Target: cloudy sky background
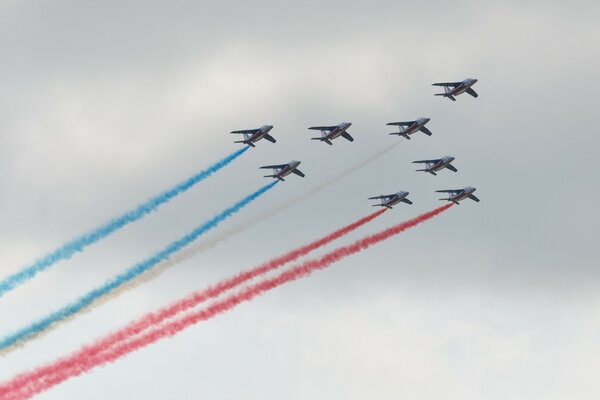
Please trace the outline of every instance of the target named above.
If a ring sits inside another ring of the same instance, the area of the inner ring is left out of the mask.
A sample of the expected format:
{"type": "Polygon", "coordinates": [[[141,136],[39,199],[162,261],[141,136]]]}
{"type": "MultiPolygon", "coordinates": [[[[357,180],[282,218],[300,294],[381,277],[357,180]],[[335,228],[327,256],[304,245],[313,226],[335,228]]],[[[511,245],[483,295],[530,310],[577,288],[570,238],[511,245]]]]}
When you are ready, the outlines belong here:
{"type": "Polygon", "coordinates": [[[372,211],[366,197],[408,189],[415,205],[398,207],[364,229],[342,240],[346,243],[438,206],[436,189],[476,185],[481,203],[466,202],[424,225],[303,280],[281,287],[250,303],[43,394],[42,399],[286,398],[475,399],[594,399],[600,396],[596,373],[600,367],[600,279],[596,242],[599,236],[597,150],[598,72],[600,68],[600,7],[597,2],[514,1],[406,2],[248,2],[3,0],[0,7],[0,276],[6,276],[68,240],[167,188],[238,148],[228,131],[273,123],[276,146],[264,141],[221,172],[151,215],[113,235],[0,299],[1,336],[63,305],[167,244],[264,183],[259,166],[300,159],[306,179],[292,177],[220,227],[231,228],[304,193],[396,141],[384,123],[429,116],[433,137],[418,134],[362,169],[317,194],[58,329],[0,360],[0,380],[73,350],[148,311],[326,233],[372,211]],[[478,100],[463,94],[455,103],[433,96],[432,82],[477,77],[478,100]],[[331,147],[311,140],[307,126],[336,123],[351,120],[354,143],[339,139],[331,147]],[[447,170],[435,177],[415,172],[412,160],[448,155],[456,156],[457,175],[447,170]]]}

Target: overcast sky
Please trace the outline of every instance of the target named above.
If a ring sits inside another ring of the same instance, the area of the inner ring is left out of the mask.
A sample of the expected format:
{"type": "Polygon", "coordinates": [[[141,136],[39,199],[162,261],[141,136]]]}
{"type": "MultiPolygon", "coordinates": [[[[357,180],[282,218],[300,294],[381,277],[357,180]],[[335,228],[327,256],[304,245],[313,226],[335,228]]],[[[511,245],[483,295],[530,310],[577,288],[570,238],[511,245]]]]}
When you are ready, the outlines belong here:
{"type": "Polygon", "coordinates": [[[407,189],[415,205],[400,205],[371,224],[340,241],[344,244],[440,205],[433,190],[474,185],[481,203],[468,201],[429,222],[301,281],[288,284],[232,311],[44,393],[39,399],[196,399],[200,398],[335,399],[598,399],[597,371],[600,367],[600,307],[598,255],[600,182],[597,171],[600,46],[600,6],[594,1],[460,1],[456,2],[354,1],[122,1],[0,0],[0,278],[8,275],[65,242],[184,179],[238,148],[228,131],[273,124],[277,144],[262,141],[233,164],[149,216],[44,273],[0,299],[0,337],[53,310],[156,251],[263,184],[261,165],[299,160],[306,178],[292,177],[202,239],[206,241],[330,182],[327,188],[244,231],[1,359],[0,381],[76,349],[135,318],[231,274],[249,268],[372,212],[368,197],[407,189]],[[340,181],[332,178],[397,141],[384,123],[430,116],[431,137],[419,134],[340,181]],[[353,144],[339,138],[332,146],[310,140],[309,126],[343,122],[352,121],[353,144]],[[463,94],[454,102],[435,96],[431,82],[460,80],[477,77],[478,99],[463,94]],[[445,170],[435,176],[415,172],[412,160],[454,155],[458,174],[445,170]]]}

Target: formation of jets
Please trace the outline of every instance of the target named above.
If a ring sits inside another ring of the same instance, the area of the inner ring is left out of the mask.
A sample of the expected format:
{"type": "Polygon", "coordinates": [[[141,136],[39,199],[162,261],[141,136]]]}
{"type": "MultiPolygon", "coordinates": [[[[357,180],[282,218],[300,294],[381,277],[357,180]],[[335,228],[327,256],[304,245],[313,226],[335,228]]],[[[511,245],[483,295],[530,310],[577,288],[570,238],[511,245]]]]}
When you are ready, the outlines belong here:
{"type": "MultiPolygon", "coordinates": [[[[321,132],[321,136],[311,138],[311,140],[318,140],[333,146],[333,141],[340,136],[351,142],[355,139],[348,133],[348,129],[352,124],[348,122],[342,122],[336,125],[314,126],[307,128],[311,130],[317,130],[321,132]]],[[[446,82],[434,83],[433,86],[439,86],[444,88],[444,93],[437,93],[434,95],[446,97],[453,101],[457,101],[455,97],[465,92],[475,98],[479,96],[472,87],[479,80],[475,79],[467,79],[457,82],[446,82]]],[[[397,135],[411,140],[411,135],[417,132],[421,132],[432,137],[432,132],[424,126],[430,122],[430,118],[422,117],[415,120],[409,121],[390,122],[385,125],[398,127],[399,131],[390,133],[390,135],[397,135]]],[[[256,147],[255,143],[263,139],[276,143],[275,138],[268,133],[273,129],[273,125],[264,125],[259,128],[246,130],[236,130],[230,133],[235,134],[243,134],[245,139],[234,143],[242,143],[252,147],[256,147]]],[[[451,164],[456,158],[452,156],[445,156],[437,159],[417,160],[412,163],[424,164],[424,168],[415,170],[428,173],[435,176],[445,168],[455,172],[459,171],[451,164]]],[[[287,163],[262,166],[261,169],[273,169],[273,174],[264,176],[282,181],[292,173],[301,177],[306,177],[297,167],[302,163],[294,160],[287,163]]],[[[372,205],[378,207],[385,207],[391,209],[399,203],[414,204],[407,197],[410,192],[402,191],[393,194],[370,197],[369,200],[381,200],[378,204],[372,205]]],[[[441,193],[448,193],[448,197],[440,199],[452,202],[456,204],[468,198],[477,202],[481,201],[473,193],[477,188],[469,186],[460,189],[448,189],[435,191],[441,193]]]]}

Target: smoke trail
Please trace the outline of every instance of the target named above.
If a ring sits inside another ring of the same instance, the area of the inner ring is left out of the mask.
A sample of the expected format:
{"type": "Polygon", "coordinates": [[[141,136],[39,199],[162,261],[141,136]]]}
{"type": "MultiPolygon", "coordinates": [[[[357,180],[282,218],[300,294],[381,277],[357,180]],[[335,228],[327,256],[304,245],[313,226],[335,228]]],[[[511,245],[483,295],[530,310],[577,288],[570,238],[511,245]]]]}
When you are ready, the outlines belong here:
{"type": "Polygon", "coordinates": [[[95,229],[84,234],[68,242],[52,252],[16,273],[0,281],[0,297],[26,281],[34,277],[60,260],[70,258],[73,254],[102,239],[128,224],[135,222],[178,195],[184,192],[224,167],[244,153],[250,147],[240,149],[186,180],[150,199],[133,209],[95,229]]]}
{"type": "Polygon", "coordinates": [[[25,399],[50,388],[68,379],[79,375],[100,365],[115,361],[117,359],[166,337],[171,337],[190,326],[213,317],[280,285],[309,275],[313,272],[324,268],[346,257],[359,252],[432,218],[450,208],[453,204],[447,204],[434,210],[370,236],[361,239],[349,245],[338,248],[317,259],[307,261],[276,276],[259,282],[210,305],[203,310],[189,313],[181,318],[171,322],[165,323],[148,332],[114,347],[109,350],[94,357],[89,357],[89,351],[95,349],[86,347],[71,356],[44,367],[18,376],[0,387],[0,395],[5,394],[19,396],[13,398],[25,399]]]}
{"type": "MultiPolygon", "coordinates": [[[[92,357],[101,351],[105,351],[112,346],[143,331],[193,307],[210,298],[219,296],[225,292],[234,288],[250,280],[276,269],[336,240],[366,224],[384,213],[388,209],[381,209],[308,244],[292,250],[281,256],[273,259],[252,269],[236,275],[202,291],[196,292],[169,306],[161,309],[157,312],[148,314],[137,321],[95,343],[88,351],[86,357],[92,357]]],[[[64,368],[69,366],[66,362],[60,365],[64,368]]]]}
{"type": "MultiPolygon", "coordinates": [[[[113,296],[118,296],[122,292],[129,290],[155,278],[172,266],[176,265],[212,248],[236,235],[241,233],[258,223],[274,216],[302,202],[344,178],[348,176],[389,152],[399,144],[405,138],[401,138],[393,144],[382,149],[348,169],[341,172],[321,183],[309,191],[294,198],[275,207],[271,207],[266,211],[244,222],[242,222],[221,232],[216,236],[193,245],[179,252],[168,259],[162,262],[150,271],[142,275],[137,279],[128,283],[117,292],[113,292],[113,296]]],[[[0,354],[3,352],[0,348],[0,354]]]]}
{"type": "MultiPolygon", "coordinates": [[[[384,148],[366,158],[350,168],[339,173],[324,181],[309,191],[293,198],[254,217],[224,230],[215,236],[191,245],[183,249],[154,267],[118,288],[112,291],[109,295],[102,297],[81,312],[89,312],[123,293],[155,278],[171,267],[187,260],[212,248],[236,235],[241,233],[258,223],[274,216],[300,203],[332,185],[388,153],[396,147],[405,138],[400,138],[395,143],[384,148]]],[[[26,344],[24,340],[5,347],[0,346],[0,357],[26,344]]],[[[35,337],[51,332],[51,328],[59,328],[57,323],[35,335],[35,337]]],[[[69,322],[67,318],[60,322],[69,322]]]]}
{"type": "Polygon", "coordinates": [[[246,197],[181,238],[171,243],[164,249],[132,267],[123,273],[106,282],[101,286],[89,292],[74,302],[26,327],[6,337],[0,341],[0,349],[8,348],[16,343],[34,336],[49,328],[56,323],[65,319],[79,312],[90,305],[95,301],[143,273],[147,271],[216,226],[223,221],[240,210],[248,204],[276,185],[278,181],[273,181],[246,197]]]}

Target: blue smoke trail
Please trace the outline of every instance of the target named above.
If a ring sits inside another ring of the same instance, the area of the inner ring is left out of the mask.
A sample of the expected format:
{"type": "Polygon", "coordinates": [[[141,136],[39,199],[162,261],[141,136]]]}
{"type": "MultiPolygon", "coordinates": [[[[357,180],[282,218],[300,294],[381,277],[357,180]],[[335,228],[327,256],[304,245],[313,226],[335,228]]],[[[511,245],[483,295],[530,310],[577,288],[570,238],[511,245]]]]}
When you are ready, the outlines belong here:
{"type": "Polygon", "coordinates": [[[244,153],[250,147],[240,149],[179,184],[139,205],[135,209],[131,210],[101,226],[69,242],[16,273],[0,281],[0,297],[26,281],[34,277],[60,260],[70,258],[73,254],[102,239],[128,224],[136,221],[153,211],[163,204],[200,182],[224,167],[244,153]]]}
{"type": "Polygon", "coordinates": [[[79,312],[100,298],[130,281],[145,272],[150,270],[159,263],[189,244],[202,235],[215,227],[220,223],[240,210],[248,204],[275,186],[279,181],[273,181],[238,202],[195,229],[190,233],[173,242],[161,251],[138,263],[123,273],[106,282],[101,286],[91,291],[74,302],[57,311],[50,314],[38,321],[6,337],[0,341],[0,351],[38,334],[55,324],[79,312]]]}

